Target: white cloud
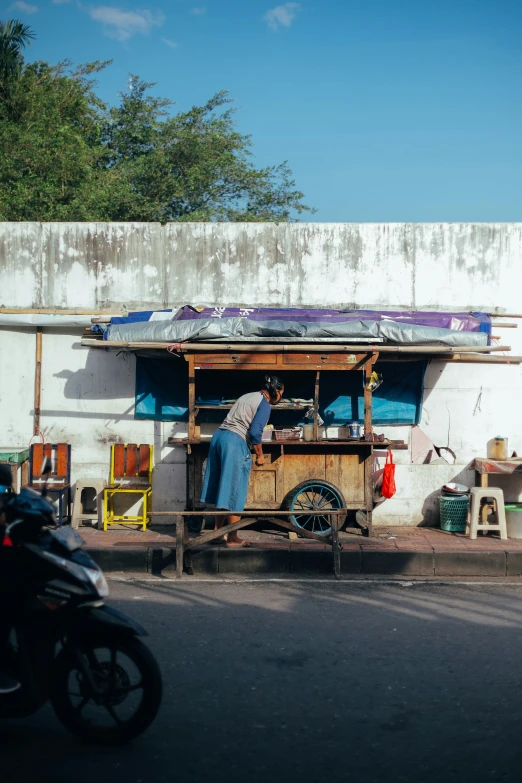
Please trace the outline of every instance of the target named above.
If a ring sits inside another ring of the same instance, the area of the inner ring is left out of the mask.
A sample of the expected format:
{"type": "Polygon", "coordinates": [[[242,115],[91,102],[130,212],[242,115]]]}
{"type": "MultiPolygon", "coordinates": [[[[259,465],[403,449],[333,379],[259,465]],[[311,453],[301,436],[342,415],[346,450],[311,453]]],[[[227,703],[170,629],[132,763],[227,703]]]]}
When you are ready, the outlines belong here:
{"type": "Polygon", "coordinates": [[[194,8],[193,8],[191,13],[195,15],[202,15],[206,13],[206,7],[196,7],[194,8]]]}
{"type": "Polygon", "coordinates": [[[11,8],[15,9],[28,14],[32,14],[38,12],[38,7],[27,3],[22,0],[18,0],[12,4],[11,8]]]}
{"type": "Polygon", "coordinates": [[[63,4],[68,3],[72,0],[52,0],[52,3],[55,4],[63,4]]]}
{"type": "Polygon", "coordinates": [[[136,34],[148,34],[153,27],[163,25],[165,20],[165,15],[159,10],[154,11],[144,10],[127,11],[121,8],[105,6],[91,7],[88,10],[91,17],[95,20],[103,23],[103,31],[105,35],[115,38],[120,41],[126,41],[136,34]]]}
{"type": "Polygon", "coordinates": [[[295,17],[302,7],[300,3],[294,2],[288,2],[282,5],[277,6],[267,12],[263,18],[268,24],[271,29],[278,30],[280,26],[290,27],[295,17]]]}
{"type": "Polygon", "coordinates": [[[171,40],[164,37],[163,38],[162,36],[161,41],[171,48],[175,48],[179,45],[177,43],[171,40]]]}

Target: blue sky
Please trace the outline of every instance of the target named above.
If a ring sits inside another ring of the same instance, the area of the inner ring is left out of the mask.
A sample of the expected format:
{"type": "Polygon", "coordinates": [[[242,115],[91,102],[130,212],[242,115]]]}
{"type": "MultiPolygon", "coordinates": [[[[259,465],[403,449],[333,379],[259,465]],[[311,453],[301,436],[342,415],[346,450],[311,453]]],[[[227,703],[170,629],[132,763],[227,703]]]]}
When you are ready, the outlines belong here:
{"type": "Polygon", "coordinates": [[[260,166],[287,160],[308,203],[318,209],[313,221],[522,221],[522,1],[516,0],[307,0],[285,3],[273,0],[160,0],[154,2],[103,0],[19,0],[0,6],[0,18],[18,18],[32,26],[38,37],[26,54],[31,59],[87,61],[113,59],[114,63],[99,79],[99,94],[112,103],[132,72],[157,83],[156,92],[175,101],[180,110],[202,102],[218,90],[228,89],[236,100],[238,127],[253,137],[256,160],[260,166]]]}

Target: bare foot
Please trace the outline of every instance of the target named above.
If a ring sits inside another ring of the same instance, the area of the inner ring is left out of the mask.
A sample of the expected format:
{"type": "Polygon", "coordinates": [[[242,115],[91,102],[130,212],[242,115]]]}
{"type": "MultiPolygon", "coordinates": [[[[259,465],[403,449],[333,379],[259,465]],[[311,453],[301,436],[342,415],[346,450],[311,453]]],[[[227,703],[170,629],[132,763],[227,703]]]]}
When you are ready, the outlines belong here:
{"type": "Polygon", "coordinates": [[[227,540],[226,545],[229,547],[249,547],[251,546],[251,542],[247,540],[243,539],[235,539],[233,540],[227,540]]]}

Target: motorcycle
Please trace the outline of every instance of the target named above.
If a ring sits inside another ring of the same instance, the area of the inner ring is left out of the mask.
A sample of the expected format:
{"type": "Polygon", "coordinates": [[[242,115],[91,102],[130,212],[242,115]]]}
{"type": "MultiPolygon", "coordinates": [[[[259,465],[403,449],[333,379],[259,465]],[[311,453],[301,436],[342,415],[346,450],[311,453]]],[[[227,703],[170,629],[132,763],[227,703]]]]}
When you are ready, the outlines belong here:
{"type": "MultiPolygon", "coordinates": [[[[53,505],[47,500],[45,483],[42,494],[26,488],[15,494],[9,491],[1,496],[4,520],[4,536],[0,535],[0,576],[3,569],[2,585],[9,576],[9,592],[3,591],[1,610],[4,614],[4,640],[0,635],[0,667],[18,680],[21,685],[15,692],[0,695],[0,717],[24,717],[34,713],[50,700],[58,718],[67,729],[81,739],[106,745],[122,744],[141,734],[156,717],[162,698],[162,678],[157,662],[140,638],[148,635],[141,625],[121,612],[105,604],[109,589],[102,571],[82,549],[83,541],[76,531],[67,526],[56,527],[53,505]]],[[[48,476],[50,463],[43,468],[48,476]]]]}

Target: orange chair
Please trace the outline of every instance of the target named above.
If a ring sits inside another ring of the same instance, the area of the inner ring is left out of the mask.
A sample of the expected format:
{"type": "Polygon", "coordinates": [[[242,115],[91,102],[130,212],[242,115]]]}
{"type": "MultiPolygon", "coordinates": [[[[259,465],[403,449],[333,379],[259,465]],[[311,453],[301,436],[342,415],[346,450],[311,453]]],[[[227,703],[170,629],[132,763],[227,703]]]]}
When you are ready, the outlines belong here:
{"type": "Polygon", "coordinates": [[[46,444],[38,443],[31,446],[30,455],[30,471],[29,488],[41,492],[43,484],[47,481],[47,491],[51,498],[53,494],[57,495],[58,509],[57,520],[59,525],[71,522],[71,446],[65,443],[55,444],[46,444]],[[51,462],[51,473],[47,476],[42,475],[42,468],[43,460],[47,457],[51,462]],[[67,499],[64,505],[64,495],[67,499]]]}
{"type": "Polygon", "coordinates": [[[111,457],[110,480],[109,485],[104,489],[103,518],[103,529],[107,530],[108,526],[115,524],[141,524],[143,530],[146,530],[151,501],[152,489],[153,447],[149,445],[129,444],[116,444],[111,447],[111,457]],[[141,495],[143,503],[141,515],[116,515],[114,509],[114,499],[117,494],[134,494],[141,495]]]}

